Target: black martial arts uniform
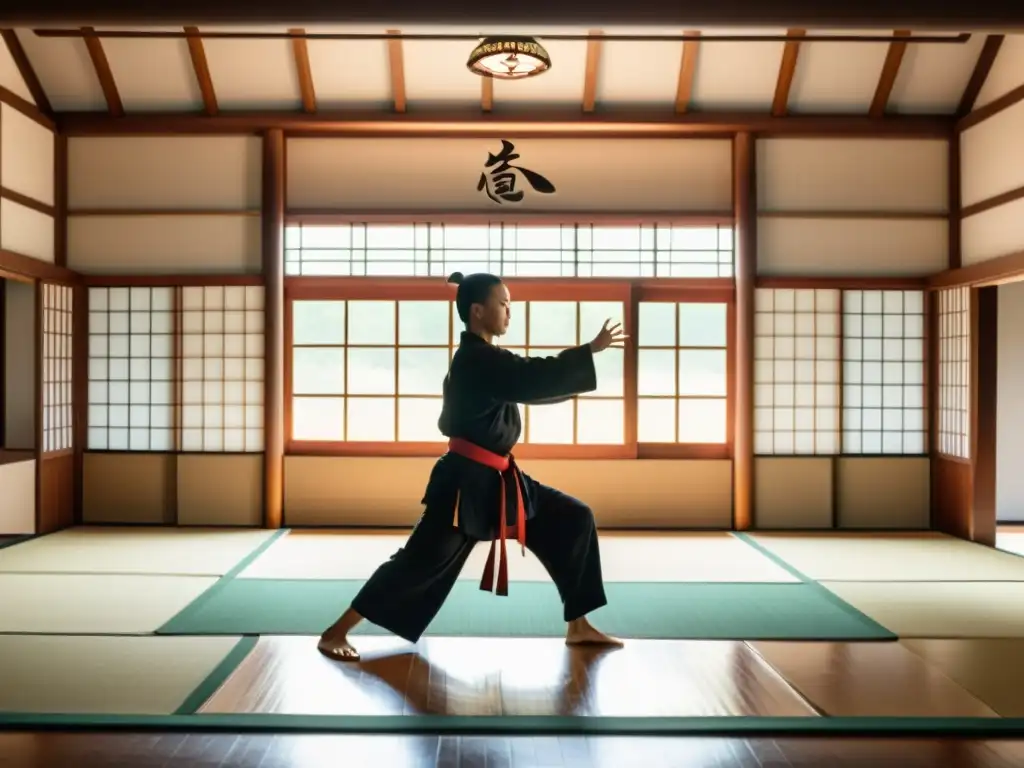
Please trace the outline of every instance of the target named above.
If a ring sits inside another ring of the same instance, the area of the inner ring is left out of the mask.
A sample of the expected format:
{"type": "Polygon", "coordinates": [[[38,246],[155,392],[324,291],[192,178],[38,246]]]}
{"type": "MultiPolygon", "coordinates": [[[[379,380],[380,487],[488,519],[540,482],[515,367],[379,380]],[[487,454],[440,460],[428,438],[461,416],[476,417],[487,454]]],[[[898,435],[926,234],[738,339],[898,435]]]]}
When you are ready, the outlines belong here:
{"type": "MultiPolygon", "coordinates": [[[[558,402],[597,388],[593,354],[588,345],[571,348],[551,358],[524,358],[490,344],[475,334],[464,331],[444,383],[444,398],[439,430],[450,439],[449,450],[434,466],[422,501],[426,509],[406,544],[376,570],[351,604],[363,618],[409,641],[416,642],[444,604],[474,546],[480,541],[491,541],[491,552],[481,588],[491,590],[496,538],[504,551],[504,527],[515,526],[511,534],[534,553],[549,573],[562,599],[566,622],[578,618],[606,604],[596,528],[591,510],[583,502],[542,484],[519,471],[509,454],[521,435],[522,425],[517,403],[536,404],[558,402]],[[481,463],[479,459],[508,464],[504,472],[481,463]],[[503,527],[501,509],[507,510],[503,527]]],[[[498,592],[505,593],[502,576],[505,560],[502,556],[498,592]]]]}

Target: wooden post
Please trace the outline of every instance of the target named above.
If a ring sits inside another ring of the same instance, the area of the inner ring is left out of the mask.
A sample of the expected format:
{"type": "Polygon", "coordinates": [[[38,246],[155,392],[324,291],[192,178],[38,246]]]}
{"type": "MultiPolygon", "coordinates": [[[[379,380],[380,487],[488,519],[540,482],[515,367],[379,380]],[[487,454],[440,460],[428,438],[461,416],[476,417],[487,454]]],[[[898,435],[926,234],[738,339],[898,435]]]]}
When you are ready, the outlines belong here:
{"type": "Polygon", "coordinates": [[[265,291],[265,359],[264,428],[265,450],[264,477],[264,528],[281,528],[283,513],[284,396],[283,377],[284,348],[284,228],[285,192],[285,143],[282,129],[270,129],[264,133],[263,142],[262,211],[261,209],[263,271],[265,291]]]}
{"type": "Polygon", "coordinates": [[[740,132],[734,138],[733,171],[734,216],[736,229],[735,268],[735,302],[736,332],[733,340],[736,377],[734,413],[733,458],[733,525],[736,530],[747,530],[754,524],[753,375],[754,353],[754,290],[757,254],[757,213],[756,194],[755,141],[750,132],[740,132]]]}

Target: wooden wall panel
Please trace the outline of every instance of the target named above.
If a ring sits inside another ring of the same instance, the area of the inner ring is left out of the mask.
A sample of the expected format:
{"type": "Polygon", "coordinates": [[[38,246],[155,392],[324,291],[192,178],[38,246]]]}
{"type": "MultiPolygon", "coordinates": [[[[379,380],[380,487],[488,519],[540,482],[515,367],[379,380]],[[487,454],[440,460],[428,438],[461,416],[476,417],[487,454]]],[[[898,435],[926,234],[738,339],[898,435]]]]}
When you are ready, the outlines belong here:
{"type": "MultiPolygon", "coordinates": [[[[700,460],[587,461],[521,460],[523,470],[539,480],[580,498],[592,508],[600,526],[608,528],[731,528],[732,470],[730,461],[700,460]]],[[[421,498],[435,460],[431,458],[355,458],[290,456],[285,458],[285,526],[385,525],[390,526],[411,526],[422,513],[421,498]]]]}
{"type": "Polygon", "coordinates": [[[38,515],[38,533],[47,533],[71,526],[74,522],[74,508],[75,460],[72,451],[63,454],[43,456],[40,461],[38,515]]]}
{"type": "Polygon", "coordinates": [[[970,462],[938,456],[932,459],[932,527],[958,537],[970,538],[970,528],[965,511],[970,509],[972,493],[971,470],[970,462]]]}
{"type": "Polygon", "coordinates": [[[924,276],[943,271],[948,265],[948,222],[946,218],[892,219],[887,218],[778,217],[760,216],[758,226],[758,274],[762,276],[820,277],[924,276]]]}
{"type": "Polygon", "coordinates": [[[68,166],[69,176],[68,203],[71,210],[103,210],[228,211],[259,210],[261,186],[260,138],[246,136],[128,137],[71,137],[68,142],[68,166]]]}
{"type": "Polygon", "coordinates": [[[198,215],[136,215],[68,216],[68,267],[89,274],[259,274],[261,267],[260,220],[257,215],[234,214],[220,216],[198,215]]]}
{"type": "Polygon", "coordinates": [[[24,453],[20,452],[0,451],[0,535],[23,535],[36,533],[36,463],[31,452],[24,453]]]}
{"type": "Polygon", "coordinates": [[[0,249],[13,252],[49,263],[55,263],[55,226],[53,216],[9,199],[0,199],[0,249]]]}
{"type": "Polygon", "coordinates": [[[1007,34],[1004,39],[989,73],[980,91],[974,105],[975,109],[987,106],[1020,85],[1024,83],[1024,35],[1018,34],[1007,34]]]}
{"type": "Polygon", "coordinates": [[[795,529],[821,529],[833,527],[833,474],[831,457],[772,457],[760,456],[755,459],[755,492],[754,496],[756,528],[760,530],[795,529]]]}
{"type": "Polygon", "coordinates": [[[930,462],[928,457],[842,457],[837,460],[836,473],[836,499],[837,527],[845,529],[926,529],[930,527],[930,462]]]}
{"type": "Polygon", "coordinates": [[[52,206],[55,201],[55,175],[54,171],[55,139],[52,131],[4,103],[0,108],[0,186],[44,204],[52,206]]]}
{"type": "MultiPolygon", "coordinates": [[[[508,136],[520,157],[512,163],[544,175],[556,187],[553,195],[534,192],[521,177],[516,184],[526,193],[514,210],[598,212],[620,211],[693,213],[730,211],[732,207],[732,141],[717,139],[677,139],[633,141],[626,139],[519,139],[508,136]]],[[[495,203],[476,187],[490,155],[501,153],[502,145],[499,139],[473,138],[444,139],[430,138],[294,138],[287,141],[287,197],[289,209],[323,209],[365,211],[500,211],[509,207],[495,203]]]]}
{"type": "Polygon", "coordinates": [[[947,142],[943,140],[905,139],[784,138],[759,140],[757,156],[758,200],[760,211],[791,212],[795,211],[834,212],[945,212],[948,206],[947,187],[948,162],[947,142]]]}

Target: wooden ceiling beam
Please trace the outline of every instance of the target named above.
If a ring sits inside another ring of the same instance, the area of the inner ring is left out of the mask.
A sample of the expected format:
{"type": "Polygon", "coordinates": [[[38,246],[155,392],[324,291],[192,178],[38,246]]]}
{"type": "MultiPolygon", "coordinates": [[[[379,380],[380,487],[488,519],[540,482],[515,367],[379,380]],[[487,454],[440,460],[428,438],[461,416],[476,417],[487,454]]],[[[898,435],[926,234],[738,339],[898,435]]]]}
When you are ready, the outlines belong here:
{"type": "MultiPolygon", "coordinates": [[[[309,56],[307,39],[297,36],[292,41],[293,52],[304,112],[312,114],[318,112],[309,56]]],[[[301,35],[305,34],[305,30],[301,28],[288,29],[290,34],[301,35]]]]}
{"type": "Polygon", "coordinates": [[[788,29],[787,34],[788,39],[784,46],[772,107],[772,117],[782,117],[787,114],[789,97],[795,75],[798,62],[801,40],[806,34],[806,29],[788,29]]]}
{"type": "MultiPolygon", "coordinates": [[[[205,113],[210,116],[216,116],[219,112],[218,103],[208,63],[202,38],[195,36],[190,36],[187,40],[189,52],[195,75],[203,100],[205,113]]],[[[185,26],[184,31],[189,35],[199,35],[199,27],[192,26],[185,26]]]]}
{"type": "Polygon", "coordinates": [[[67,0],[10,0],[0,12],[0,24],[5,26],[104,25],[180,26],[184,24],[302,25],[327,24],[396,24],[467,25],[483,31],[501,31],[501,27],[526,24],[543,35],[544,27],[587,24],[603,27],[635,25],[642,17],[644,25],[699,28],[790,27],[838,30],[890,30],[898,28],[958,32],[968,29],[1021,28],[1024,24],[1024,4],[993,0],[974,0],[970,3],[927,4],[917,0],[888,0],[884,2],[801,0],[720,0],[684,3],[673,0],[642,0],[581,4],[576,0],[548,0],[543,4],[480,3],[469,6],[458,0],[436,0],[430,4],[417,0],[380,0],[363,3],[339,3],[335,0],[198,0],[179,0],[173,3],[127,3],[123,0],[91,0],[87,3],[68,4],[67,0]]]}
{"type": "MultiPolygon", "coordinates": [[[[682,114],[687,112],[691,104],[700,43],[696,40],[686,40],[683,45],[680,63],[680,69],[677,84],[677,91],[675,101],[675,114],[682,114]]],[[[701,35],[700,30],[688,30],[683,34],[690,35],[701,35]]]]}
{"type": "Polygon", "coordinates": [[[253,134],[274,128],[305,135],[418,136],[501,136],[506,133],[519,136],[610,137],[663,137],[730,136],[743,130],[765,135],[858,137],[889,136],[924,138],[948,138],[953,135],[955,120],[950,116],[906,115],[876,119],[865,116],[813,115],[774,117],[761,113],[692,113],[672,115],[660,110],[627,110],[586,114],[577,109],[542,109],[519,116],[483,114],[476,108],[407,114],[374,110],[319,111],[315,116],[300,111],[221,114],[215,117],[175,114],[137,114],[115,120],[102,113],[67,113],[56,118],[61,131],[73,135],[253,134]]]}
{"type": "MultiPolygon", "coordinates": [[[[403,43],[402,39],[388,39],[387,45],[390,79],[394,109],[395,113],[406,113],[406,93],[403,43]]],[[[391,29],[385,32],[390,35],[401,34],[398,30],[391,29]]]]}
{"type": "Polygon", "coordinates": [[[988,77],[1003,43],[1005,36],[1000,33],[987,36],[972,73],[963,93],[957,112],[958,117],[966,116],[973,109],[979,95],[988,77]]]}
{"type": "Polygon", "coordinates": [[[111,69],[100,39],[95,34],[94,27],[83,27],[82,31],[84,40],[97,77],[106,100],[109,114],[114,117],[123,117],[125,112],[111,69]]]}
{"type": "MultiPolygon", "coordinates": [[[[586,50],[586,59],[583,88],[582,109],[583,113],[591,113],[595,111],[598,80],[599,75],[603,41],[591,39],[587,41],[586,50]]],[[[604,34],[599,30],[589,30],[588,35],[599,35],[604,34]]]]}
{"type": "Polygon", "coordinates": [[[0,33],[36,105],[43,114],[53,118],[53,110],[43,87],[14,29],[5,28],[0,29],[0,33]]]}
{"type": "Polygon", "coordinates": [[[906,51],[907,40],[911,35],[910,30],[896,30],[893,34],[894,39],[889,45],[888,49],[873,99],[869,109],[869,117],[880,118],[884,116],[906,51]]]}

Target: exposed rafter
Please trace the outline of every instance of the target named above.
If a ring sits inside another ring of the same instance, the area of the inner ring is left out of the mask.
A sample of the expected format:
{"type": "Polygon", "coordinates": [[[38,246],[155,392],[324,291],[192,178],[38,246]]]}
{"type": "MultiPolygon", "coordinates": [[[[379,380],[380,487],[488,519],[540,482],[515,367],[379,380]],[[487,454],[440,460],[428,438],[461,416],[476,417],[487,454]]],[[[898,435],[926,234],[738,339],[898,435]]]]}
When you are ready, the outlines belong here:
{"type": "Polygon", "coordinates": [[[896,30],[893,34],[894,39],[889,46],[876,89],[869,111],[869,116],[877,118],[884,116],[893,89],[906,51],[907,40],[911,35],[910,30],[896,30]]]}
{"type": "Polygon", "coordinates": [[[205,114],[212,116],[217,115],[219,111],[216,95],[202,40],[198,35],[200,31],[196,26],[184,27],[184,31],[189,35],[187,40],[189,52],[195,75],[203,100],[205,114]]]}
{"type": "MultiPolygon", "coordinates": [[[[675,113],[680,114],[688,112],[692,96],[700,44],[699,40],[687,40],[683,45],[683,49],[680,61],[680,65],[675,102],[675,113]]],[[[700,36],[701,32],[697,30],[687,30],[686,35],[700,36]]]]}
{"type": "MultiPolygon", "coordinates": [[[[582,111],[588,113],[593,112],[595,109],[603,41],[590,38],[587,42],[585,70],[583,88],[582,111]]],[[[603,34],[600,30],[593,30],[588,34],[598,36],[603,34]]]]}
{"type": "Polygon", "coordinates": [[[788,110],[788,104],[790,92],[796,71],[801,43],[806,34],[806,29],[791,29],[787,31],[788,40],[785,44],[779,71],[772,107],[772,116],[777,117],[785,116],[788,110]]]}
{"type": "MultiPolygon", "coordinates": [[[[389,39],[387,43],[388,57],[392,97],[395,113],[402,113],[406,112],[406,95],[404,61],[403,41],[399,39],[389,39]]],[[[398,34],[398,30],[388,30],[388,34],[398,34]]]]}
{"type": "Polygon", "coordinates": [[[92,27],[82,27],[82,33],[87,49],[106,101],[110,115],[120,117],[126,114],[108,61],[100,39],[96,36],[92,27]]]}
{"type": "Polygon", "coordinates": [[[293,28],[288,31],[295,34],[292,44],[294,58],[304,111],[308,113],[315,113],[317,109],[316,99],[309,57],[307,40],[299,35],[304,35],[305,30],[300,28],[293,28]]]}
{"type": "Polygon", "coordinates": [[[993,66],[1004,40],[1004,35],[998,34],[987,36],[969,81],[963,93],[957,112],[957,116],[965,116],[972,110],[976,101],[993,66]]]}
{"type": "Polygon", "coordinates": [[[13,29],[0,29],[0,33],[35,103],[42,113],[52,117],[53,111],[44,89],[30,62],[16,33],[13,29]]]}

